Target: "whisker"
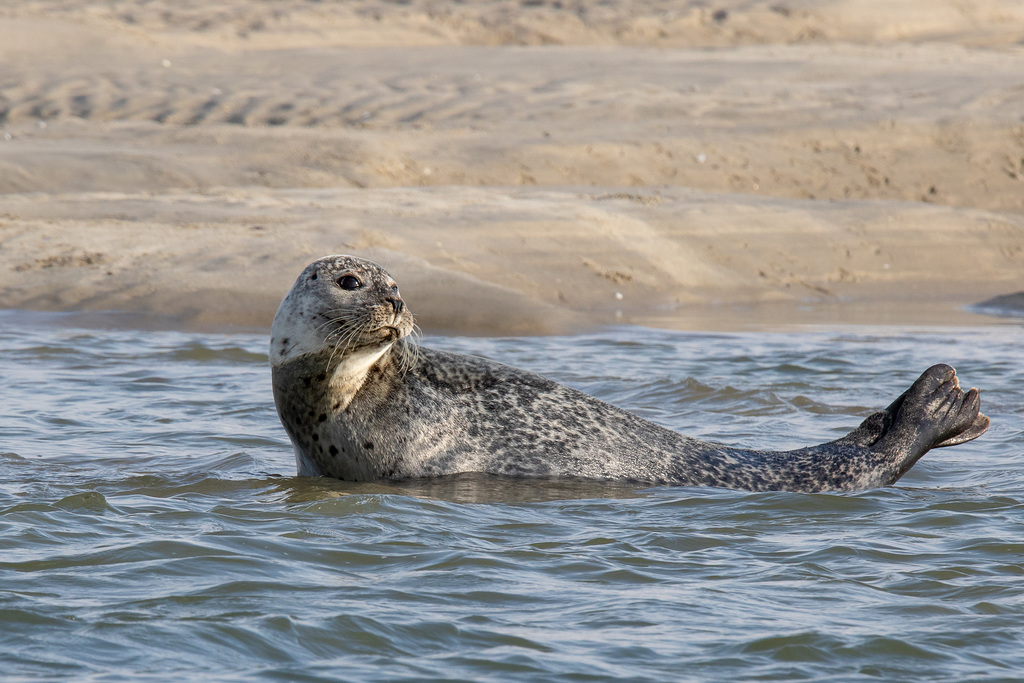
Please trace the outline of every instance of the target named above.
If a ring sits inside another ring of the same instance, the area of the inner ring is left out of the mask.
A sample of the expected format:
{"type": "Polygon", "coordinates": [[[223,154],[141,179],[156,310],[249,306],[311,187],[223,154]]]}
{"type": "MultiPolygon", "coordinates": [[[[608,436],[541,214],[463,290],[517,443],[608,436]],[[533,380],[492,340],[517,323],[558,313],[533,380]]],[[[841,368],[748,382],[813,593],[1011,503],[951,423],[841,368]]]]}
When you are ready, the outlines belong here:
{"type": "Polygon", "coordinates": [[[414,322],[412,329],[405,339],[402,348],[400,363],[400,370],[403,375],[412,370],[418,362],[420,354],[419,340],[421,336],[421,330],[414,322]]]}
{"type": "Polygon", "coordinates": [[[363,330],[363,325],[351,325],[346,328],[340,329],[343,333],[339,338],[335,345],[328,359],[326,369],[329,373],[333,359],[341,347],[341,353],[340,357],[344,358],[354,340],[363,330]]]}
{"type": "MultiPolygon", "coordinates": [[[[329,318],[323,323],[314,328],[314,332],[319,332],[324,328],[330,325],[333,325],[339,322],[343,322],[346,318],[342,315],[345,311],[339,310],[329,311],[327,315],[334,315],[338,317],[329,318]]],[[[330,337],[329,333],[325,340],[330,337]]]]}

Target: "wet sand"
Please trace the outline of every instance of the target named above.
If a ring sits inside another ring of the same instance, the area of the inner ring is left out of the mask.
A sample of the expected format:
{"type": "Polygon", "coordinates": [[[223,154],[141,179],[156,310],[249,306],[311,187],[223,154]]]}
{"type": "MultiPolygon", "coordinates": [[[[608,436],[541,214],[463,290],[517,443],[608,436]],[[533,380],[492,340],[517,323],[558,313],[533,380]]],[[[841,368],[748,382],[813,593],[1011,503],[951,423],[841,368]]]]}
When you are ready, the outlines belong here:
{"type": "Polygon", "coordinates": [[[913,322],[979,324],[987,319],[962,307],[1024,288],[1024,12],[1017,3],[734,2],[702,7],[696,3],[624,2],[593,9],[582,3],[505,2],[429,3],[184,2],[170,8],[132,0],[114,5],[56,1],[23,3],[0,14],[0,307],[46,310],[134,312],[150,323],[187,327],[267,327],[279,300],[306,262],[326,253],[349,252],[378,260],[391,269],[424,330],[483,334],[534,334],[612,323],[632,323],[689,329],[725,329],[756,325],[913,322]]]}

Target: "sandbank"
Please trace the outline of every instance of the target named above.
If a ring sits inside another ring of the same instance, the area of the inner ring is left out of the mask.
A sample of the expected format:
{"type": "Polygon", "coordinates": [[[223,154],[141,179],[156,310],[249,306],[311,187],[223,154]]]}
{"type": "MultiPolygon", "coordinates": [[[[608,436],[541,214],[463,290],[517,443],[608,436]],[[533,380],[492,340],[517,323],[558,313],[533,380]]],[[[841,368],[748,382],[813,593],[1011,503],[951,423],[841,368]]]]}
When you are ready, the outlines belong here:
{"type": "Polygon", "coordinates": [[[267,329],[280,298],[307,261],[328,253],[356,253],[390,268],[424,331],[469,334],[547,334],[623,323],[700,330],[848,324],[990,324],[1000,319],[967,306],[1024,290],[1024,11],[1014,2],[786,2],[660,3],[432,2],[185,2],[163,9],[139,0],[111,4],[54,0],[0,9],[0,308],[131,313],[136,324],[201,329],[267,329]]]}

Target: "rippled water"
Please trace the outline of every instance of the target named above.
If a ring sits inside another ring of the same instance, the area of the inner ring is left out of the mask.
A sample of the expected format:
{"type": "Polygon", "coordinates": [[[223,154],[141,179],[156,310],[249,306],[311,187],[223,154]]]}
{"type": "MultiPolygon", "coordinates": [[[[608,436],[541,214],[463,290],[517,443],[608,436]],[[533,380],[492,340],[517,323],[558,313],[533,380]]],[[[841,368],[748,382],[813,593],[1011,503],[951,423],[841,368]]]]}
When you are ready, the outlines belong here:
{"type": "Polygon", "coordinates": [[[0,675],[5,680],[238,680],[754,680],[1020,680],[1024,675],[1024,337],[1020,323],[956,330],[878,328],[755,334],[699,334],[626,329],[579,337],[496,339],[434,338],[425,343],[492,357],[536,370],[695,436],[757,447],[786,448],[835,438],[887,403],[933,361],[953,362],[965,384],[980,386],[993,429],[973,444],[931,452],[896,487],[853,494],[750,493],[690,488],[642,489],[626,485],[511,481],[470,476],[422,484],[358,485],[294,477],[291,451],[273,408],[263,336],[76,329],[58,316],[0,314],[0,675]]]}

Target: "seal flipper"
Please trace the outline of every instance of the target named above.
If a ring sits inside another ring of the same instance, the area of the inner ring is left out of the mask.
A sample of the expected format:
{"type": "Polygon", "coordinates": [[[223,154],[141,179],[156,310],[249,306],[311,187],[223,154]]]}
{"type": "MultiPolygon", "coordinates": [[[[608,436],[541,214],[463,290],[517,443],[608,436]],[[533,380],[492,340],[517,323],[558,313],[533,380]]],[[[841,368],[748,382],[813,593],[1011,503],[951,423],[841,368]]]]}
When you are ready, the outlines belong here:
{"type": "Polygon", "coordinates": [[[980,412],[980,399],[978,390],[973,388],[966,392],[961,389],[954,368],[940,364],[927,369],[913,385],[884,411],[871,416],[846,439],[859,434],[863,428],[865,434],[882,425],[882,432],[873,445],[859,442],[889,460],[894,469],[894,476],[888,483],[894,482],[930,449],[960,444],[980,436],[989,427],[989,419],[980,412]]]}
{"type": "Polygon", "coordinates": [[[854,446],[869,448],[875,444],[886,432],[892,424],[895,413],[888,410],[874,413],[864,420],[860,425],[845,436],[832,442],[837,445],[854,446]]]}
{"type": "MultiPolygon", "coordinates": [[[[957,445],[967,442],[976,438],[985,433],[990,425],[990,418],[979,412],[973,423],[969,427],[959,434],[933,446],[933,448],[939,448],[957,445]]],[[[970,391],[977,392],[976,388],[970,391]]]]}
{"type": "MultiPolygon", "coordinates": [[[[902,394],[882,411],[874,413],[868,417],[855,429],[845,436],[835,441],[835,443],[855,446],[872,447],[888,431],[895,421],[908,395],[919,388],[919,383],[931,373],[945,374],[947,370],[953,373],[954,386],[958,387],[953,368],[945,365],[936,365],[925,372],[913,386],[902,394]]],[[[978,412],[971,425],[959,433],[929,447],[936,448],[958,445],[974,439],[984,434],[990,424],[990,418],[978,412]]],[[[976,403],[980,409],[980,401],[977,390],[972,388],[964,397],[963,405],[970,411],[970,406],[976,403]]]]}
{"type": "MultiPolygon", "coordinates": [[[[948,445],[956,445],[960,443],[966,443],[971,440],[977,438],[988,431],[988,426],[991,422],[987,415],[983,415],[979,412],[972,425],[960,433],[950,437],[940,443],[933,445],[933,449],[943,449],[948,445]]],[[[981,401],[978,397],[978,390],[973,388],[967,394],[969,397],[974,392],[974,399],[978,404],[980,409],[981,401]]],[[[967,398],[965,398],[964,403],[968,403],[967,398]]]]}

